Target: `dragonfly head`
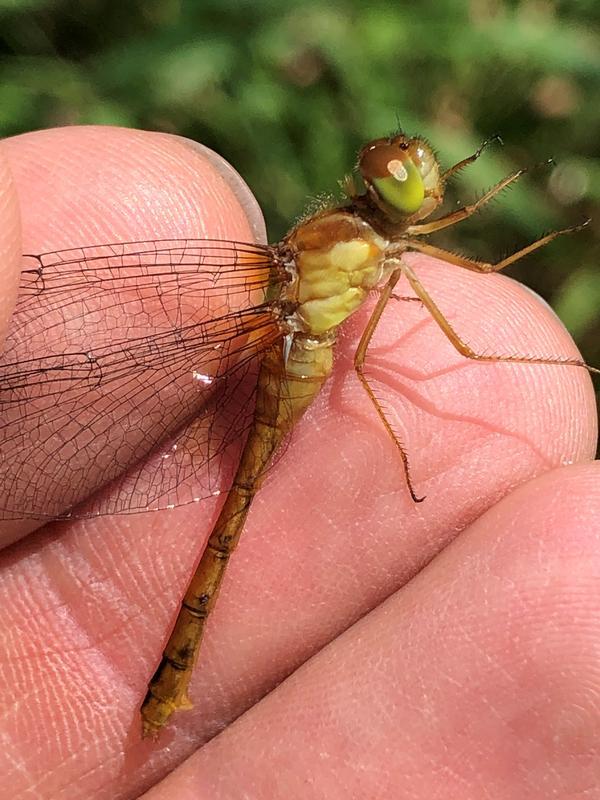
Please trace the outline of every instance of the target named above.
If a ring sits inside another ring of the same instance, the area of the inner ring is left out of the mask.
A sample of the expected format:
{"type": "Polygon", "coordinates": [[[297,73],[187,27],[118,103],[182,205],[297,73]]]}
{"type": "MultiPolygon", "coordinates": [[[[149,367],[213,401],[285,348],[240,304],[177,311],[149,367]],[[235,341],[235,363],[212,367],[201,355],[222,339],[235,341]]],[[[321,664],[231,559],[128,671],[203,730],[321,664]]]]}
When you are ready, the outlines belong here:
{"type": "Polygon", "coordinates": [[[443,195],[443,189],[440,177],[438,161],[431,147],[422,139],[409,137],[404,134],[398,134],[394,136],[378,139],[367,144],[359,153],[358,167],[367,188],[368,195],[383,212],[392,217],[413,217],[418,220],[429,215],[441,202],[443,195]]]}

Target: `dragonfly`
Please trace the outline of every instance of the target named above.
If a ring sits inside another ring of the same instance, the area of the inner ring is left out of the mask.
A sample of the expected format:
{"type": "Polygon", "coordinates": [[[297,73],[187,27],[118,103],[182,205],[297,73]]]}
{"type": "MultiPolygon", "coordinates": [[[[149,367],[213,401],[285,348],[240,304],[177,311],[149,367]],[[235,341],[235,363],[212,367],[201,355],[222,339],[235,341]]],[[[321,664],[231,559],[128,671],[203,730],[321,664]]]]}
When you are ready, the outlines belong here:
{"type": "Polygon", "coordinates": [[[175,623],[141,706],[142,736],[155,738],[176,711],[192,707],[188,691],[208,618],[215,604],[229,559],[239,540],[251,505],[276,454],[331,374],[338,328],[374,294],[377,299],[353,357],[356,375],[398,453],[408,492],[415,504],[424,500],[410,474],[409,455],[372,386],[364,362],[386,304],[397,298],[396,285],[403,276],[418,301],[461,355],[479,361],[567,365],[600,372],[577,358],[479,354],[462,340],[403,255],[419,252],[478,273],[496,273],[560,236],[581,230],[585,223],[554,231],[493,264],[465,257],[430,244],[427,236],[470,217],[528,170],[522,168],[500,181],[475,202],[429,220],[443,202],[446,181],[479,158],[494,136],[473,153],[444,171],[427,140],[398,133],[368,142],[359,152],[355,175],[345,181],[346,198],[303,219],[278,243],[271,245],[212,239],[156,240],[85,246],[50,253],[26,255],[11,337],[0,362],[0,477],[7,491],[0,503],[1,519],[38,521],[157,510],[225,495],[219,515],[183,599],[175,623]],[[94,347],[89,348],[89,329],[95,330],[94,347]]]}

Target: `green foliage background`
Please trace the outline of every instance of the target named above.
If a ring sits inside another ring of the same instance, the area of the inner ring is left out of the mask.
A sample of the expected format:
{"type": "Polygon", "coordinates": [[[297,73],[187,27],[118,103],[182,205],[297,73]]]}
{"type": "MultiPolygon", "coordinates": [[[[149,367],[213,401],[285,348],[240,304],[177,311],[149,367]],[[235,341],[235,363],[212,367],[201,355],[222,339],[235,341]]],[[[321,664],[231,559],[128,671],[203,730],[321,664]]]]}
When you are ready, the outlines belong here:
{"type": "Polygon", "coordinates": [[[557,165],[537,170],[484,213],[439,237],[440,244],[493,259],[552,229],[593,217],[585,232],[559,240],[510,271],[549,300],[572,331],[588,361],[600,366],[600,269],[598,264],[600,219],[600,37],[598,0],[494,0],[401,2],[341,0],[326,3],[225,0],[134,0],[119,3],[109,0],[0,0],[0,136],[48,126],[93,123],[133,126],[175,132],[204,142],[226,157],[248,181],[265,211],[271,239],[276,240],[302,212],[308,198],[337,190],[337,182],[353,164],[356,151],[365,140],[388,133],[400,121],[405,131],[426,134],[446,165],[474,151],[483,139],[498,131],[506,145],[493,147],[458,179],[448,192],[451,203],[472,198],[513,169],[553,157],[557,165]]]}

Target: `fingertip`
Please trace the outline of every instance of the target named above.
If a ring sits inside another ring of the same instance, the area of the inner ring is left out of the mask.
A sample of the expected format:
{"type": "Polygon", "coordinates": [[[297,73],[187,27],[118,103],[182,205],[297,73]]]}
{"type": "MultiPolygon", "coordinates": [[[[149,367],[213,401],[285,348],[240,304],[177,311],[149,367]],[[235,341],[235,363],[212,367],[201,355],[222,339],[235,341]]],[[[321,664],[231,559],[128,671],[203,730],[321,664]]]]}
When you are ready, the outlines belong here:
{"type": "Polygon", "coordinates": [[[104,126],[87,126],[50,129],[26,134],[6,140],[5,145],[21,201],[23,222],[23,236],[27,249],[36,252],[110,242],[168,238],[218,238],[251,241],[260,233],[260,224],[248,191],[218,157],[180,137],[167,134],[104,126]]]}
{"type": "Polygon", "coordinates": [[[172,137],[179,140],[185,146],[190,148],[211,164],[222,178],[243,210],[248,220],[253,236],[253,241],[267,243],[267,233],[264,218],[257,200],[246,182],[233,166],[215,151],[196,141],[183,137],[172,137]]]}

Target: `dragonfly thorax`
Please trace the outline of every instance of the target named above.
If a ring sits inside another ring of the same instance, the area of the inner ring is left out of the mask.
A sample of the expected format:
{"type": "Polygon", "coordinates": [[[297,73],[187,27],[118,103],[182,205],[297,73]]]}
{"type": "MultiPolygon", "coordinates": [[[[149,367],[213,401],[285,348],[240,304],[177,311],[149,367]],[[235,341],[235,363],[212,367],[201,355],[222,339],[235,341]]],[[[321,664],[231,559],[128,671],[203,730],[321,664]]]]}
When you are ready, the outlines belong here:
{"type": "Polygon", "coordinates": [[[327,212],[303,223],[290,234],[285,243],[292,250],[297,276],[294,285],[295,300],[298,304],[294,315],[304,331],[316,335],[320,335],[337,327],[362,304],[371,290],[381,284],[391,270],[385,266],[385,252],[389,243],[361,218],[344,210],[327,212]]]}

